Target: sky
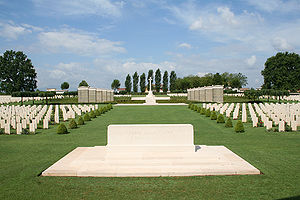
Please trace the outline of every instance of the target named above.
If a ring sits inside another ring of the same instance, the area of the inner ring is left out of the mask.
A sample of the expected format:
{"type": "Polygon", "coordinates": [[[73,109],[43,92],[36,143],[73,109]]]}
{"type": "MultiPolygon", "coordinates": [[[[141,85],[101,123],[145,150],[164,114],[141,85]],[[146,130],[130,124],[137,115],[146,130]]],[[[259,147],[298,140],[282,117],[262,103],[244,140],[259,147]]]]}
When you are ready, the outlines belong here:
{"type": "Polygon", "coordinates": [[[199,1],[193,0],[182,1],[176,0],[125,0],[121,1],[103,0],[0,0],[0,51],[1,55],[7,50],[23,51],[31,60],[37,72],[38,89],[55,88],[59,89],[62,82],[69,82],[71,90],[77,90],[78,85],[81,80],[86,80],[90,86],[109,89],[113,79],[119,79],[123,88],[126,74],[132,75],[136,71],[141,75],[150,69],[170,72],[174,70],[178,77],[193,75],[203,76],[207,73],[227,72],[234,73],[242,73],[248,77],[248,87],[260,87],[264,81],[261,72],[267,59],[279,52],[294,52],[300,54],[300,0],[225,0],[199,1]]]}

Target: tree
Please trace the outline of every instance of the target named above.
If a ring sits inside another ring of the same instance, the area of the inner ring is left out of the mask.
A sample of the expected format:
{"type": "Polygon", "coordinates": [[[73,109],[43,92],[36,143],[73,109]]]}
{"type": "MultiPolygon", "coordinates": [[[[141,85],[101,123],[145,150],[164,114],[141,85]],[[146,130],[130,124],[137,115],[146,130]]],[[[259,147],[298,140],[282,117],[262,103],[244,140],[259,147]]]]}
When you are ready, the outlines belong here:
{"type": "Polygon", "coordinates": [[[148,92],[150,88],[150,84],[152,84],[152,80],[151,83],[149,82],[150,76],[153,81],[153,70],[152,69],[148,71],[148,75],[147,79],[148,85],[147,86],[148,92]]]}
{"type": "Polygon", "coordinates": [[[111,89],[116,90],[120,87],[120,81],[118,79],[114,79],[112,83],[111,84],[111,89]]]}
{"type": "Polygon", "coordinates": [[[37,87],[37,74],[31,62],[24,53],[20,51],[16,52],[12,50],[5,52],[0,58],[0,91],[11,94],[13,92],[30,91],[34,91],[37,87]]]}
{"type": "Polygon", "coordinates": [[[156,92],[159,92],[160,91],[161,83],[161,73],[160,69],[157,69],[155,73],[155,88],[156,92]]]}
{"type": "Polygon", "coordinates": [[[89,86],[88,83],[84,80],[83,80],[79,83],[79,87],[83,86],[88,87],[89,86]]]}
{"type": "MultiPolygon", "coordinates": [[[[175,86],[177,87],[174,87],[178,90],[184,91],[187,90],[187,89],[192,87],[191,85],[191,81],[190,77],[183,77],[185,78],[180,78],[176,79],[175,84],[176,82],[175,86]]],[[[171,81],[170,83],[170,89],[171,87],[171,81]]]]}
{"type": "Polygon", "coordinates": [[[222,76],[218,73],[217,73],[213,75],[213,81],[212,79],[213,85],[222,85],[223,83],[222,76]]]}
{"type": "Polygon", "coordinates": [[[61,85],[61,89],[64,90],[69,88],[69,83],[67,82],[63,82],[61,85]]]}
{"type": "Polygon", "coordinates": [[[170,91],[173,92],[176,88],[176,81],[177,77],[175,71],[171,71],[170,76],[170,91]]]}
{"type": "Polygon", "coordinates": [[[287,53],[289,52],[281,53],[281,52],[267,59],[264,70],[261,71],[261,73],[264,78],[264,83],[262,87],[265,89],[288,90],[296,91],[296,90],[300,89],[300,57],[298,54],[294,53],[287,53]]]}
{"type": "Polygon", "coordinates": [[[163,77],[163,92],[167,92],[168,90],[168,73],[169,72],[165,71],[163,77]]]}
{"type": "Polygon", "coordinates": [[[125,83],[126,92],[129,93],[131,92],[132,83],[131,82],[131,76],[128,74],[126,78],[125,83]]]}
{"type": "Polygon", "coordinates": [[[231,79],[229,85],[233,88],[242,88],[242,87],[247,85],[247,77],[241,73],[236,73],[238,74],[233,74],[231,75],[231,79]]]}
{"type": "Polygon", "coordinates": [[[135,72],[133,76],[133,92],[137,92],[136,93],[138,92],[138,83],[139,77],[137,72],[135,72]]]}
{"type": "Polygon", "coordinates": [[[143,94],[144,93],[146,88],[145,83],[145,78],[146,80],[145,73],[143,73],[140,77],[140,90],[143,94]]]}
{"type": "Polygon", "coordinates": [[[258,100],[261,95],[262,95],[261,91],[252,89],[250,90],[246,90],[244,93],[245,97],[246,97],[254,101],[258,100]]]}

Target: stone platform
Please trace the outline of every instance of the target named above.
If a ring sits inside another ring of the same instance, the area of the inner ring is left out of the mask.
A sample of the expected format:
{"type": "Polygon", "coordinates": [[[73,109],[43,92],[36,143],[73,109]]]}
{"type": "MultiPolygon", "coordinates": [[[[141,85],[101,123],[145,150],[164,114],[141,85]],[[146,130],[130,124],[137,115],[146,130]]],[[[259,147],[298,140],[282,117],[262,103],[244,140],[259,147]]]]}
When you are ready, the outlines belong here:
{"type": "Polygon", "coordinates": [[[219,146],[193,145],[193,126],[189,124],[137,124],[135,125],[112,125],[108,126],[108,141],[106,146],[86,147],[79,147],[74,150],[58,161],[42,173],[42,176],[73,176],[112,177],[130,177],[183,176],[220,175],[231,175],[260,174],[260,171],[225,147],[219,146]]]}
{"type": "Polygon", "coordinates": [[[186,106],[189,104],[183,103],[161,103],[151,104],[147,104],[143,103],[145,104],[117,104],[113,106],[186,106]]]}
{"type": "Polygon", "coordinates": [[[194,152],[176,147],[131,147],[116,149],[111,149],[104,146],[88,147],[78,147],[46,170],[42,174],[42,176],[67,176],[90,177],[147,177],[170,176],[194,176],[217,175],[235,175],[260,174],[260,171],[228,149],[223,146],[209,146],[201,145],[196,147],[194,152]]]}

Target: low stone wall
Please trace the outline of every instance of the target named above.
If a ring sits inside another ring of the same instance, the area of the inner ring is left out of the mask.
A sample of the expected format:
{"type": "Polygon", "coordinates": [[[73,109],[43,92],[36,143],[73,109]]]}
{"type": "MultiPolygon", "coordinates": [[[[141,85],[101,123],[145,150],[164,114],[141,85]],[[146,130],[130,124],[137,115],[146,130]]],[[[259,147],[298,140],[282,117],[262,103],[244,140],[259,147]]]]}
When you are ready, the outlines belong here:
{"type": "Polygon", "coordinates": [[[113,90],[108,90],[96,88],[88,87],[79,87],[78,90],[78,103],[99,103],[110,102],[114,101],[114,95],[113,90]]]}
{"type": "Polygon", "coordinates": [[[205,87],[193,88],[187,90],[188,94],[187,93],[188,100],[192,101],[201,102],[215,102],[222,103],[223,101],[223,86],[221,85],[217,85],[215,86],[209,86],[205,87]]]}

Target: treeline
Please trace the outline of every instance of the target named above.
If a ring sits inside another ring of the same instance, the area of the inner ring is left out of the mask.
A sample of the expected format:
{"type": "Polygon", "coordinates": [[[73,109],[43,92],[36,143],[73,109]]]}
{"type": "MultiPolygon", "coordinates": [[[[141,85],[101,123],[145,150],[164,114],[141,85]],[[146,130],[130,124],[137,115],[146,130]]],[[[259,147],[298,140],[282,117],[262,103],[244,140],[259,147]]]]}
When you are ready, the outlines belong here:
{"type": "MultiPolygon", "coordinates": [[[[12,93],[12,97],[20,97],[22,98],[21,102],[23,105],[23,97],[45,97],[46,103],[47,105],[48,103],[48,98],[53,97],[56,95],[57,95],[55,91],[25,91],[21,92],[14,92],[12,93]]],[[[67,96],[76,96],[78,95],[78,91],[66,91],[60,95],[67,96]]],[[[33,105],[34,103],[34,98],[33,100],[33,105]]]]}
{"type": "MultiPolygon", "coordinates": [[[[151,89],[154,91],[158,92],[162,89],[165,94],[170,88],[170,91],[173,91],[177,88],[175,87],[177,76],[175,72],[176,71],[171,71],[170,76],[168,72],[169,71],[164,71],[163,76],[163,78],[160,69],[156,69],[155,74],[154,73],[153,69],[149,70],[147,76],[147,81],[146,79],[146,75],[147,74],[143,73],[139,76],[137,72],[135,72],[132,76],[132,78],[129,73],[126,77],[125,83],[125,87],[126,93],[131,93],[132,90],[135,93],[137,93],[139,88],[141,93],[144,93],[147,89],[149,92],[150,86],[151,83],[151,89]],[[153,82],[154,80],[154,84],[153,86],[153,82]]],[[[120,83],[118,79],[114,79],[111,85],[111,88],[116,90],[120,87],[120,83]]]]}
{"type": "MultiPolygon", "coordinates": [[[[200,87],[214,85],[224,85],[225,88],[229,87],[234,88],[240,88],[247,85],[247,77],[240,73],[230,73],[226,72],[221,74],[217,73],[215,74],[209,73],[201,77],[197,76],[192,76],[192,75],[181,78],[177,78],[175,71],[171,71],[170,76],[167,71],[165,71],[162,79],[160,69],[157,69],[153,75],[153,70],[149,70],[147,76],[147,80],[146,79],[146,75],[144,72],[140,77],[136,71],[131,77],[128,73],[125,82],[125,93],[131,93],[131,91],[138,93],[138,87],[143,94],[147,88],[149,91],[150,79],[152,84],[152,90],[158,92],[162,89],[165,94],[167,91],[176,92],[186,92],[187,89],[190,88],[200,87]],[[152,78],[154,74],[154,79],[152,78]],[[148,82],[146,86],[146,81],[148,82]],[[154,82],[154,86],[153,84],[152,80],[154,82]]],[[[120,86],[120,81],[116,79],[111,83],[111,88],[117,90],[120,86]]]]}
{"type": "Polygon", "coordinates": [[[245,97],[246,97],[254,101],[258,100],[260,96],[267,96],[269,100],[270,96],[279,97],[279,101],[282,96],[289,96],[290,94],[288,90],[282,90],[268,89],[256,90],[252,89],[244,92],[245,97]]]}
{"type": "Polygon", "coordinates": [[[176,90],[175,92],[184,92],[189,88],[193,88],[206,86],[215,85],[224,85],[225,88],[229,87],[234,88],[241,88],[246,85],[247,85],[247,77],[241,73],[231,73],[225,72],[221,74],[217,73],[216,74],[208,73],[201,77],[197,76],[189,76],[177,79],[175,84],[176,90]]]}
{"type": "MultiPolygon", "coordinates": [[[[56,95],[56,92],[54,91],[35,91],[31,92],[29,91],[25,91],[23,92],[14,92],[12,93],[12,97],[52,97],[56,95]]],[[[78,91],[65,91],[62,95],[66,96],[66,95],[70,96],[74,96],[78,95],[78,91]]]]}

